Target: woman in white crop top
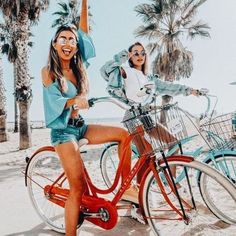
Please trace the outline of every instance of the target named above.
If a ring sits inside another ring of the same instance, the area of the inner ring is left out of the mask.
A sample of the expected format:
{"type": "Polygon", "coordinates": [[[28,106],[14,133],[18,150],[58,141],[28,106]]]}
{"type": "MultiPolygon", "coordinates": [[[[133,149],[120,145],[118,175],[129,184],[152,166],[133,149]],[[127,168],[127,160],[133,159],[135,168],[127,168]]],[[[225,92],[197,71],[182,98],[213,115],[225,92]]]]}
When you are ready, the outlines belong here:
{"type": "MultiPolygon", "coordinates": [[[[152,75],[148,75],[147,62],[147,55],[144,47],[141,43],[137,42],[128,48],[128,52],[124,50],[118,54],[115,55],[113,60],[107,62],[101,69],[101,74],[104,79],[108,81],[108,93],[110,88],[114,88],[119,89],[124,92],[124,96],[130,101],[137,103],[141,103],[146,97],[138,97],[137,94],[141,87],[142,88],[144,84],[151,80],[156,83],[156,94],[168,95],[172,95],[172,96],[181,94],[184,95],[191,95],[198,96],[198,90],[193,89],[187,86],[163,81],[158,78],[158,76],[152,75]],[[129,67],[124,64],[128,59],[129,67]],[[114,69],[118,69],[118,74],[116,70],[114,69]]],[[[162,125],[158,124],[156,128],[159,135],[156,138],[160,139],[162,142],[169,143],[176,141],[175,137],[162,125]]],[[[142,170],[137,177],[138,184],[141,180],[142,176],[142,170]]],[[[171,169],[174,176],[175,174],[175,169],[171,169]]],[[[143,171],[145,171],[147,167],[143,166],[143,171]]]]}

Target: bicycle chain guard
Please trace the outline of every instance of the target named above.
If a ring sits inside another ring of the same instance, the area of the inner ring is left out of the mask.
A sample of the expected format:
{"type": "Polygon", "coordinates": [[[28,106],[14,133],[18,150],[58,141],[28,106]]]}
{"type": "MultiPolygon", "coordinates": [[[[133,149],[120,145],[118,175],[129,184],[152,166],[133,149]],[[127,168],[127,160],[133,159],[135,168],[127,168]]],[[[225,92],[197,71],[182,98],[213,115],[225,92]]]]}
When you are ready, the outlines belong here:
{"type": "Polygon", "coordinates": [[[108,200],[101,198],[93,196],[84,195],[82,201],[82,207],[85,218],[84,219],[89,221],[94,224],[104,229],[108,230],[113,228],[117,223],[118,217],[118,213],[116,207],[108,200]],[[89,216],[89,214],[93,214],[96,213],[100,216],[92,217],[94,216],[89,216]],[[88,216],[85,215],[87,214],[88,216]]]}

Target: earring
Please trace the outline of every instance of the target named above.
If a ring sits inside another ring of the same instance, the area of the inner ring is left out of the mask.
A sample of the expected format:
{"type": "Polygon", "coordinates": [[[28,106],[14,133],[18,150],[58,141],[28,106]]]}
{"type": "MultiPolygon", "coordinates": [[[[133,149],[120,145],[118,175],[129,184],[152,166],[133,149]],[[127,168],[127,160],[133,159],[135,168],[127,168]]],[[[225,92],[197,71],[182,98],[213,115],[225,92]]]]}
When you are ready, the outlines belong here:
{"type": "Polygon", "coordinates": [[[77,62],[76,58],[77,59],[76,54],[75,53],[74,57],[74,61],[75,65],[77,62]]]}

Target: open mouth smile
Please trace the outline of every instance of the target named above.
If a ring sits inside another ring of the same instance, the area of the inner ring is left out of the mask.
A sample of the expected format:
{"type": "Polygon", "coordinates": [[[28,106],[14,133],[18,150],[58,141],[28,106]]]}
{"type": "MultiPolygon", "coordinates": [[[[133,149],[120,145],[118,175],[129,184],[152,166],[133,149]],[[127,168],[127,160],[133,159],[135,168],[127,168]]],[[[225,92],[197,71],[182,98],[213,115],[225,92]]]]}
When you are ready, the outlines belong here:
{"type": "Polygon", "coordinates": [[[62,52],[67,56],[69,56],[72,50],[70,49],[65,48],[61,50],[63,51],[62,52]]]}

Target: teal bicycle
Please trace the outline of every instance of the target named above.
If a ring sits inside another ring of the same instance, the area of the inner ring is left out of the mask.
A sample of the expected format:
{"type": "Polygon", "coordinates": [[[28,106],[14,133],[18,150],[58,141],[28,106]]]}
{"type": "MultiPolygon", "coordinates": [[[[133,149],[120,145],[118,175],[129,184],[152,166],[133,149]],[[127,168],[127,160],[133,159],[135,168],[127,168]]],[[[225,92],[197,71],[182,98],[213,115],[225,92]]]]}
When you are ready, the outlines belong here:
{"type": "MultiPolygon", "coordinates": [[[[179,107],[177,103],[169,105],[164,108],[160,106],[160,110],[165,109],[165,116],[175,129],[182,129],[181,137],[179,137],[179,143],[169,150],[166,155],[170,156],[180,148],[183,154],[193,156],[194,158],[201,157],[203,162],[215,168],[235,184],[236,184],[236,150],[233,148],[236,147],[235,130],[235,113],[229,113],[214,117],[213,116],[217,101],[217,97],[208,94],[203,92],[201,93],[207,100],[207,110],[198,118],[200,126],[195,123],[196,117],[191,114],[187,111],[179,107]],[[188,121],[199,133],[191,136],[187,136],[187,131],[185,125],[180,123],[184,120],[179,118],[184,115],[188,121]],[[198,147],[194,150],[189,151],[188,148],[190,142],[194,142],[200,139],[206,144],[198,147]],[[215,97],[215,102],[213,107],[211,110],[211,99],[215,97]]],[[[104,181],[107,186],[110,186],[115,177],[115,171],[119,164],[117,143],[111,143],[106,145],[101,155],[100,164],[101,173],[104,181]]],[[[133,163],[139,157],[139,153],[135,145],[132,143],[132,157],[133,163]]],[[[180,182],[184,177],[185,173],[183,172],[176,177],[176,183],[180,182]]]]}

